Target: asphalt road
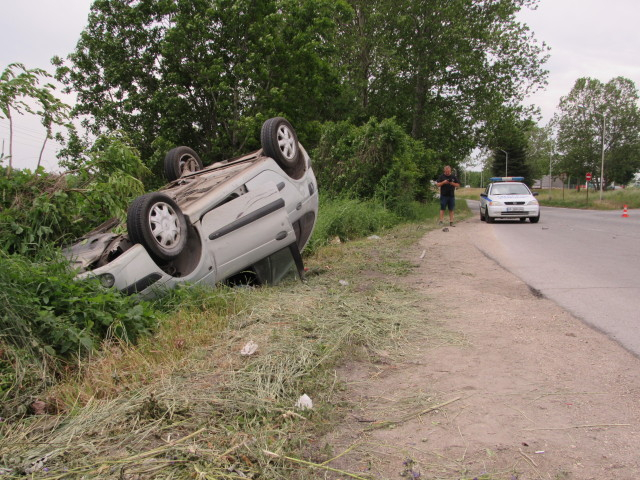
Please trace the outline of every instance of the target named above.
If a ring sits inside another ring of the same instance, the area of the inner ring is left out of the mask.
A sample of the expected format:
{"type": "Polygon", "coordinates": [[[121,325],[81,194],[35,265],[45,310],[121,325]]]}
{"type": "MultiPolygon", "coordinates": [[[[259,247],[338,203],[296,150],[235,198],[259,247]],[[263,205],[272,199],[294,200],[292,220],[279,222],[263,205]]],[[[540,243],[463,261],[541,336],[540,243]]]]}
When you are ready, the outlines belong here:
{"type": "Polygon", "coordinates": [[[506,221],[487,224],[479,220],[479,201],[468,201],[479,230],[473,241],[481,251],[518,276],[530,286],[586,322],[605,333],[636,355],[640,357],[640,210],[629,210],[627,219],[622,217],[622,211],[590,211],[545,207],[541,211],[541,221],[537,224],[506,221]]]}

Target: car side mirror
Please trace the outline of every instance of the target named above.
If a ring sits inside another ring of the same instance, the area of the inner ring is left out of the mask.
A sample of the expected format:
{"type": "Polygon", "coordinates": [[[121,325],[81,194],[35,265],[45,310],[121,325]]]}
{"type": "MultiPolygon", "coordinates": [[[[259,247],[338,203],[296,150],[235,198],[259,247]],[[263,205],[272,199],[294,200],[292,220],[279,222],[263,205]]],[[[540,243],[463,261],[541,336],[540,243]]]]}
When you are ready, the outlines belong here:
{"type": "Polygon", "coordinates": [[[537,192],[532,192],[533,196],[537,196],[540,194],[537,192]]]}
{"type": "Polygon", "coordinates": [[[481,192],[480,197],[485,198],[487,197],[487,194],[486,193],[482,193],[481,192]]]}

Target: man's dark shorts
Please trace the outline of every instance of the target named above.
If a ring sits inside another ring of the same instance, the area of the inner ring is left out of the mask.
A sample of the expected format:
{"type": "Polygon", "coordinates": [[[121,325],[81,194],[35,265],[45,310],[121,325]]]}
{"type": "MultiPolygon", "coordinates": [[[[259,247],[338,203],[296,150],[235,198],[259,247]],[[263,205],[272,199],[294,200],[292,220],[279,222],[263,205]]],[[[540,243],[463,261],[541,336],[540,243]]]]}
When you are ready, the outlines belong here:
{"type": "Polygon", "coordinates": [[[445,211],[448,206],[448,210],[453,211],[455,208],[455,197],[453,196],[442,196],[442,194],[440,198],[441,210],[445,211]]]}

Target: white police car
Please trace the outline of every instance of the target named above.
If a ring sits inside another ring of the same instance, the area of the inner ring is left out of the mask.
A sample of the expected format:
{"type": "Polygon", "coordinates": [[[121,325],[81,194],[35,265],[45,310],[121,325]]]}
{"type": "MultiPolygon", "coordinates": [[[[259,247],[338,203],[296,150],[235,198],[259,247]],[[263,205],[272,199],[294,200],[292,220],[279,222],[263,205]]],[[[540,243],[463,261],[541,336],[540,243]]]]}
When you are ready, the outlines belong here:
{"type": "Polygon", "coordinates": [[[480,196],[480,220],[489,223],[493,223],[495,219],[505,219],[518,218],[522,223],[528,218],[531,223],[537,223],[540,219],[540,211],[539,202],[535,198],[538,194],[531,191],[527,185],[523,183],[524,177],[491,177],[491,182],[480,196]]]}

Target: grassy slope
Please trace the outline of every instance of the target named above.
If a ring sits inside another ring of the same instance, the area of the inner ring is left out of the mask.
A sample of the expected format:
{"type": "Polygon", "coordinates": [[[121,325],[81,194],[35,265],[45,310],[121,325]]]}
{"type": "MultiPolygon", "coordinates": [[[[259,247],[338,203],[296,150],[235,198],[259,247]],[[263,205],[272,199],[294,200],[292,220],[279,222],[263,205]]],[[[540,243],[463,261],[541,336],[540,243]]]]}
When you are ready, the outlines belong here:
{"type": "MultiPolygon", "coordinates": [[[[5,478],[22,478],[25,472],[32,478],[247,478],[278,479],[314,478],[328,468],[323,464],[338,452],[313,443],[313,438],[336,422],[349,405],[342,401],[340,380],[335,377],[335,367],[352,358],[375,361],[381,349],[391,352],[402,348],[407,336],[439,337],[441,333],[435,326],[424,328],[424,319],[415,308],[416,294],[396,284],[393,279],[411,272],[413,267],[402,254],[435,223],[435,219],[419,224],[408,224],[380,233],[381,238],[333,244],[318,249],[307,262],[309,269],[306,283],[291,281],[274,288],[201,291],[174,317],[166,320],[157,334],[134,348],[118,344],[107,345],[101,353],[82,366],[80,375],[56,386],[43,401],[57,413],[24,418],[20,421],[0,423],[0,440],[5,478]],[[305,392],[315,401],[313,410],[295,409],[296,400],[305,392]],[[242,356],[239,351],[250,339],[259,345],[256,355],[242,356]],[[412,323],[420,318],[420,328],[412,323]]],[[[340,472],[346,478],[364,478],[352,473],[340,472]]],[[[463,206],[458,215],[460,219],[470,214],[463,206]]]]}

